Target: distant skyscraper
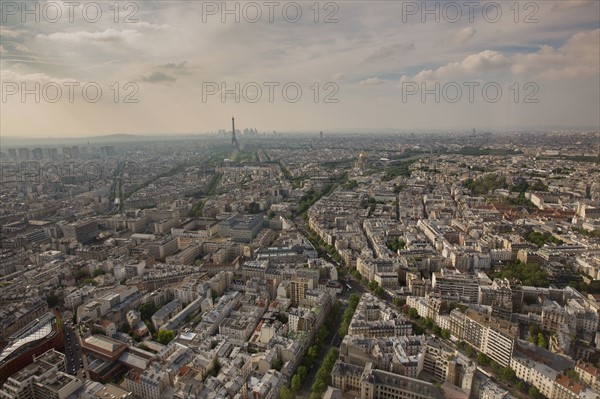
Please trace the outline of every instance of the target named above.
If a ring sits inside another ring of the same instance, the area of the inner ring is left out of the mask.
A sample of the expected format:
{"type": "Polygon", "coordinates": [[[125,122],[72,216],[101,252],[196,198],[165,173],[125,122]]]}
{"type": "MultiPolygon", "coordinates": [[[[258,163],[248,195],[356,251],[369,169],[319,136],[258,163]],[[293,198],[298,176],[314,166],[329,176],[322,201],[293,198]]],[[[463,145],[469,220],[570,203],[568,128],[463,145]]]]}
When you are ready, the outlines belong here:
{"type": "Polygon", "coordinates": [[[323,131],[320,131],[320,139],[323,139],[323,131]]]}
{"type": "Polygon", "coordinates": [[[43,152],[42,148],[41,148],[37,147],[39,148],[34,148],[32,151],[32,155],[34,159],[38,160],[43,159],[43,152]]]}
{"type": "Polygon", "coordinates": [[[19,160],[24,161],[30,160],[31,158],[31,152],[29,148],[19,148],[18,150],[18,154],[19,160]]]}
{"type": "Polygon", "coordinates": [[[235,132],[235,127],[234,118],[232,115],[232,138],[231,145],[232,149],[240,150],[239,149],[239,144],[237,140],[235,132]]]}
{"type": "Polygon", "coordinates": [[[114,146],[104,146],[100,147],[100,154],[103,156],[112,156],[116,155],[115,148],[114,146]]]}

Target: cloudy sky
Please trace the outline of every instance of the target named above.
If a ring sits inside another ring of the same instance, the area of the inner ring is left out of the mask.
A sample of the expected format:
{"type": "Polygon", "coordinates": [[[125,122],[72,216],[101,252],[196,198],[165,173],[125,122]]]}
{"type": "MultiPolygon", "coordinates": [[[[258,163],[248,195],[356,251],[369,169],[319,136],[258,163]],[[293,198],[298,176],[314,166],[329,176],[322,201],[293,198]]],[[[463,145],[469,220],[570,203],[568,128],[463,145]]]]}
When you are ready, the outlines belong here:
{"type": "Polygon", "coordinates": [[[3,136],[51,137],[88,136],[118,133],[149,134],[206,132],[229,127],[230,115],[236,115],[236,126],[278,131],[352,129],[468,129],[513,130],[525,126],[594,127],[600,126],[600,2],[595,0],[519,1],[482,2],[469,8],[460,1],[428,1],[425,10],[421,1],[253,2],[147,1],[120,2],[117,8],[108,0],[69,6],[57,1],[27,2],[38,13],[27,14],[19,2],[1,1],[0,62],[2,88],[0,127],[3,136]],[[239,103],[234,97],[239,84],[239,103]]]}

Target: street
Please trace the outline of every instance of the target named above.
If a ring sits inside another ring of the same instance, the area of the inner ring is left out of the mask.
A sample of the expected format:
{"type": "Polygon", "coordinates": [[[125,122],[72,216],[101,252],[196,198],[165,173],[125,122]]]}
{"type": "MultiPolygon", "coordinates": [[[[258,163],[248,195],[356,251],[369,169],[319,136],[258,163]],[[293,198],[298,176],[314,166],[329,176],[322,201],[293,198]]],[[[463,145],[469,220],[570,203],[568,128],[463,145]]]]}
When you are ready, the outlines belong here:
{"type": "Polygon", "coordinates": [[[77,375],[80,379],[84,376],[80,348],[78,339],[74,330],[65,323],[63,326],[64,335],[65,339],[64,346],[65,344],[66,366],[66,372],[73,375],[77,375]]]}
{"type": "Polygon", "coordinates": [[[360,295],[366,291],[362,285],[349,277],[348,279],[342,282],[344,288],[342,294],[338,295],[338,299],[342,305],[339,310],[338,314],[335,317],[335,322],[325,340],[325,342],[319,353],[318,357],[313,364],[313,365],[308,371],[307,379],[303,382],[302,388],[295,394],[299,398],[308,398],[318,370],[328,352],[332,347],[339,348],[343,338],[338,335],[338,331],[342,321],[342,317],[348,305],[348,298],[353,294],[360,295]],[[348,283],[353,289],[348,289],[346,285],[348,283]]]}
{"type": "Polygon", "coordinates": [[[302,387],[296,394],[296,398],[306,398],[310,395],[311,389],[315,379],[316,374],[326,355],[331,347],[339,347],[341,340],[338,336],[338,330],[340,326],[343,314],[347,306],[347,302],[342,304],[335,318],[335,322],[331,329],[319,354],[318,358],[314,361],[313,365],[309,368],[307,376],[302,385],[302,387]]]}

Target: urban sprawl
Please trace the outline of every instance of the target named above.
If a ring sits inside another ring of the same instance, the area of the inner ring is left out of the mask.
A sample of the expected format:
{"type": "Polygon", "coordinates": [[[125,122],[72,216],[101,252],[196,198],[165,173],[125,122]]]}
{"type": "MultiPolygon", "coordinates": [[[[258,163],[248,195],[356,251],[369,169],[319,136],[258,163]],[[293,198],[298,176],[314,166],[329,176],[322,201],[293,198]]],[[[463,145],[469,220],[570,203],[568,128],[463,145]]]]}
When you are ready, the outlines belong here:
{"type": "Polygon", "coordinates": [[[436,398],[535,399],[600,398],[600,158],[597,132],[573,131],[404,133],[400,134],[282,133],[232,128],[201,136],[163,137],[109,136],[55,144],[3,147],[0,154],[0,398],[277,399],[305,398],[416,399],[436,398]]]}

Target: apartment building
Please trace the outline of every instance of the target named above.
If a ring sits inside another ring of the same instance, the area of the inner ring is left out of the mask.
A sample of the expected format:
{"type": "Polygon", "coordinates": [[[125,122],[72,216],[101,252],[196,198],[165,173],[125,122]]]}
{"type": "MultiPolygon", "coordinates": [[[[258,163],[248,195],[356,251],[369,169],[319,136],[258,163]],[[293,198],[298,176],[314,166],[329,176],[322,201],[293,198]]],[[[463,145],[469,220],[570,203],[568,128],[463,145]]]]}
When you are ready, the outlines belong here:
{"type": "Polygon", "coordinates": [[[64,237],[69,239],[73,239],[82,244],[86,244],[94,240],[98,232],[98,222],[95,220],[89,220],[85,221],[80,221],[67,224],[62,224],[61,227],[64,237]]]}
{"type": "Polygon", "coordinates": [[[349,392],[357,397],[361,399],[422,399],[439,398],[443,397],[442,391],[433,384],[420,380],[380,370],[374,369],[372,364],[368,363],[363,367],[349,364],[338,360],[335,364],[332,371],[332,386],[345,392],[349,392]]]}
{"type": "Polygon", "coordinates": [[[480,285],[478,280],[475,276],[460,272],[457,270],[453,270],[442,268],[440,272],[436,272],[432,274],[432,290],[440,295],[442,299],[446,299],[466,303],[478,303],[479,289],[480,285]]]}
{"type": "Polygon", "coordinates": [[[169,386],[168,372],[151,367],[141,372],[130,370],[125,377],[125,388],[133,393],[136,397],[147,399],[161,399],[163,394],[169,386]]]}
{"type": "Polygon", "coordinates": [[[470,310],[463,314],[460,310],[454,309],[450,314],[450,330],[452,335],[467,342],[477,350],[484,353],[504,367],[509,366],[517,336],[517,326],[511,322],[486,315],[470,310]]]}
{"type": "Polygon", "coordinates": [[[65,373],[66,363],[64,354],[51,349],[38,357],[34,357],[33,363],[27,366],[11,376],[0,389],[0,398],[5,399],[28,399],[33,398],[56,399],[64,399],[73,393],[82,386],[82,381],[75,377],[65,373]]]}

